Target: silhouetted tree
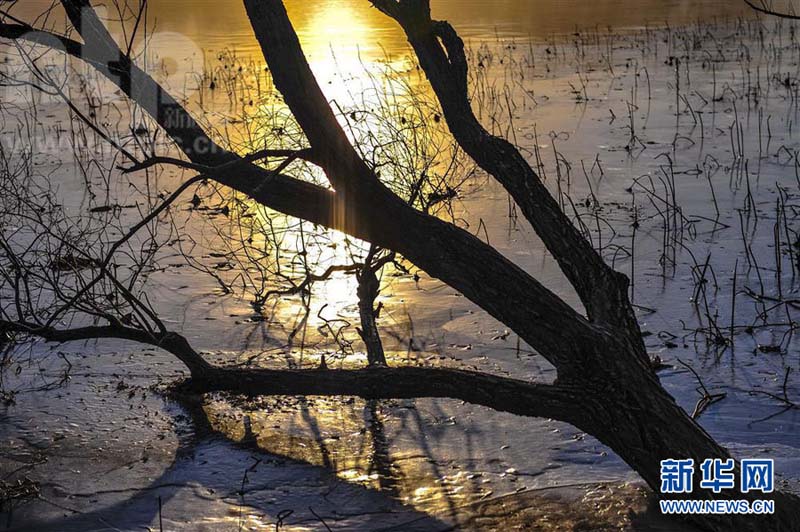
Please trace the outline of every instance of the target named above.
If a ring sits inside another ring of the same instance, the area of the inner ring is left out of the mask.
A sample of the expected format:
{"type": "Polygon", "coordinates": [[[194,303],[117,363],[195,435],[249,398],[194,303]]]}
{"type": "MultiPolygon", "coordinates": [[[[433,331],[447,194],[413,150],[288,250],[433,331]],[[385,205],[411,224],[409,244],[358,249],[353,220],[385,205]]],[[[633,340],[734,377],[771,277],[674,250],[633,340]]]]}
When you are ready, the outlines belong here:
{"type": "MultiPolygon", "coordinates": [[[[198,173],[174,193],[173,197],[200,180],[212,181],[284,214],[339,231],[398,254],[455,289],[509,328],[557,368],[558,378],[553,384],[541,384],[476,372],[427,367],[391,367],[381,358],[374,324],[375,266],[366,260],[360,271],[362,333],[371,353],[369,366],[359,370],[236,369],[209,365],[177,331],[169,331],[140,297],[132,294],[125,300],[128,321],[115,317],[120,309],[92,308],[104,325],[60,329],[58,319],[43,319],[5,296],[0,326],[5,332],[61,342],[88,338],[119,337],[157,345],[178,357],[191,371],[190,387],[197,391],[228,390],[251,395],[352,395],[370,398],[452,397],[501,411],[562,420],[598,438],[620,456],[657,492],[660,486],[660,461],[669,458],[727,458],[731,455],[694,421],[661,386],[647,353],[628,295],[629,279],[609,267],[564,214],[530,165],[511,143],[488,132],[474,115],[468,96],[468,66],[462,40],[448,23],[431,19],[429,0],[372,0],[372,4],[401,25],[434,91],[454,139],[478,165],[502,184],[555,259],[582,302],[586,314],[576,310],[494,248],[459,227],[415,208],[385,185],[348,138],[313,74],[281,0],[245,0],[245,7],[276,86],[305,136],[307,146],[299,150],[265,149],[242,156],[218,146],[182,105],[132,62],[131,56],[118,46],[87,0],[60,0],[81,42],[62,35],[36,31],[23,21],[6,19],[0,28],[1,36],[55,45],[98,70],[128,96],[147,110],[185,155],[185,159],[153,158],[139,162],[127,171],[172,164],[198,173]],[[286,169],[297,159],[318,166],[328,179],[331,188],[296,179],[286,169]],[[257,162],[278,157],[284,161],[273,171],[257,162]]],[[[720,530],[794,530],[800,520],[800,506],[796,497],[775,492],[776,512],[773,516],[706,516],[693,518],[705,527],[720,530]]],[[[4,248],[5,288],[22,300],[25,294],[25,262],[4,248]]],[[[109,267],[110,259],[89,256],[99,281],[119,285],[109,267]]],[[[79,289],[71,302],[79,304],[89,289],[79,289]]],[[[732,495],[708,493],[701,496],[723,498],[732,495]]]]}

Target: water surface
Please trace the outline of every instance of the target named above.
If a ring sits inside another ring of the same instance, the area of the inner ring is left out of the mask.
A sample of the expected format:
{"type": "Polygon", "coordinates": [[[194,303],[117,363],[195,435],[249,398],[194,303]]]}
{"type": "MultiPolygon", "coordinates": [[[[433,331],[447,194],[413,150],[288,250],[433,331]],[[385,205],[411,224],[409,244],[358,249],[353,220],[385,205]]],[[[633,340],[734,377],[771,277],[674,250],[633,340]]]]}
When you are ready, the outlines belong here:
{"type": "MultiPolygon", "coordinates": [[[[740,14],[738,2],[606,2],[434,2],[434,16],[448,19],[474,43],[490,43],[496,59],[486,79],[505,80],[509,63],[525,65],[526,81],[516,87],[513,136],[528,154],[543,150],[548,184],[555,190],[559,165],[551,154],[557,149],[573,166],[571,196],[581,203],[596,194],[601,215],[612,221],[597,241],[607,249],[636,239],[635,265],[622,254],[616,264],[636,279],[635,297],[649,350],[673,367],[661,374],[663,382],[689,411],[698,399],[695,378],[677,359],[693,365],[712,391],[727,390],[728,397],[702,415],[703,426],[740,456],[774,456],[784,477],[798,479],[796,409],[766,422],[757,421],[780,408],[770,397],[750,394],[755,388],[778,393],[785,367],[797,365],[797,341],[790,337],[784,354],[758,354],[755,347],[780,341],[783,330],[759,329],[752,338],[739,334],[736,352],[724,351],[717,360],[712,349],[683,329],[705,319],[691,303],[693,283],[690,256],[679,252],[677,266],[666,273],[660,260],[665,236],[646,193],[639,188],[631,195],[632,181],[645,174],[660,182],[667,152],[675,163],[678,199],[687,217],[710,214],[710,186],[715,187],[725,231],[697,218],[695,237],[685,240],[701,260],[711,251],[722,288],[710,304],[717,313],[729,315],[731,274],[738,258],[739,283],[757,286],[754,271],[745,272],[737,216],[750,178],[764,218],[750,236],[764,250],[769,249],[776,186],[795,187],[793,169],[784,165],[787,153],[799,147],[791,125],[796,116],[779,85],[762,103],[763,115],[729,93],[719,102],[699,52],[686,73],[692,88],[675,121],[674,69],[665,60],[675,49],[668,33],[618,42],[610,59],[605,48],[591,51],[588,63],[578,66],[572,56],[551,57],[546,44],[534,50],[537,67],[509,42],[531,37],[540,41],[584,27],[632,28],[667,22],[674,24],[740,14]],[[743,176],[742,158],[730,153],[727,131],[743,122],[751,171],[743,176]],[[629,154],[628,102],[637,105],[632,115],[648,148],[629,154]],[[760,126],[771,115],[772,143],[761,154],[760,126]],[[632,237],[632,212],[639,209],[642,228],[632,237]],[[646,67],[653,94],[646,93],[640,67],[646,67]],[[586,99],[576,99],[574,88],[586,80],[586,99]],[[597,156],[603,172],[592,165],[597,156]],[[706,154],[721,162],[716,168],[706,154]]],[[[64,353],[74,364],[74,379],[67,388],[47,393],[21,393],[16,406],[4,408],[0,435],[21,461],[35,446],[60,456],[36,471],[51,496],[64,497],[77,512],[95,513],[119,526],[157,522],[158,496],[163,498],[165,519],[189,530],[196,516],[233,530],[252,511],[253,528],[271,529],[286,507],[303,513],[310,504],[328,519],[346,512],[366,516],[378,498],[386,514],[360,526],[367,530],[395,515],[422,514],[451,517],[458,505],[474,498],[581,481],[635,480],[636,475],[595,440],[562,423],[510,416],[451,401],[388,402],[379,408],[343,399],[263,404],[249,414],[263,454],[213,438],[190,444],[184,457],[171,422],[183,415],[148,391],[155,373],[169,380],[181,370],[170,357],[117,342],[73,346],[64,353]],[[256,460],[264,461],[245,499],[237,494],[244,475],[256,460]],[[393,473],[376,472],[377,457],[388,461],[393,473]],[[98,463],[80,465],[90,451],[98,463]]],[[[457,293],[423,274],[420,282],[401,277],[384,290],[386,342],[412,363],[448,361],[527,379],[553,378],[548,365],[457,293]]],[[[280,366],[292,357],[278,349],[282,315],[249,322],[253,311],[246,300],[221,297],[212,279],[178,268],[153,275],[152,284],[161,315],[216,361],[242,360],[259,353],[258,361],[280,366]]],[[[342,66],[406,52],[404,38],[391,21],[363,2],[288,2],[290,14],[315,68],[330,76],[342,66]]],[[[150,16],[153,33],[171,32],[160,51],[184,62],[196,42],[202,54],[233,48],[241,55],[259,55],[241,2],[152,2],[150,16]],[[183,35],[185,47],[165,45],[183,35]]],[[[554,263],[525,224],[509,222],[507,196],[498,186],[488,185],[464,200],[460,215],[472,230],[483,223],[490,243],[572,303],[576,302],[554,263]]],[[[746,95],[732,26],[717,28],[728,60],[715,67],[720,86],[746,95]]],[[[319,289],[314,312],[325,302],[331,313],[353,318],[354,284],[337,278],[319,289]]],[[[217,404],[218,426],[235,441],[244,435],[241,411],[217,404]]],[[[25,371],[55,379],[62,373],[62,360],[42,353],[25,371]]],[[[737,324],[752,320],[754,302],[739,295],[737,324]]],[[[303,524],[295,516],[293,525],[313,527],[318,523],[308,513],[303,524]]],[[[228,113],[225,96],[206,102],[228,113]]],[[[63,510],[50,508],[44,518],[60,519],[63,510]]],[[[768,293],[775,295],[773,276],[766,280],[768,293]]],[[[785,289],[797,290],[786,272],[785,289]]]]}
{"type": "MultiPolygon", "coordinates": [[[[739,16],[748,13],[742,2],[723,0],[600,0],[589,2],[581,0],[432,0],[432,17],[450,21],[464,38],[478,40],[499,37],[533,38],[539,40],[580,30],[603,30],[692,23],[697,21],[739,16]]],[[[372,7],[368,0],[323,0],[319,1],[287,0],[285,5],[306,52],[314,59],[319,54],[328,54],[332,48],[338,53],[375,55],[403,53],[407,50],[405,37],[395,22],[372,7]]],[[[183,0],[153,0],[148,5],[149,32],[175,32],[191,40],[204,50],[236,49],[245,54],[258,55],[258,48],[242,0],[200,0],[191,2],[183,0]]],[[[14,13],[28,15],[39,14],[51,2],[44,0],[31,0],[14,7],[14,13]]],[[[117,18],[115,11],[107,10],[109,19],[117,18]]]]}
{"type": "MultiPolygon", "coordinates": [[[[601,0],[589,2],[582,0],[432,0],[432,17],[450,21],[464,38],[483,39],[495,37],[530,37],[541,39],[582,29],[631,28],[649,25],[678,24],[746,14],[740,2],[724,0],[601,0]]],[[[367,0],[326,0],[313,2],[288,0],[286,4],[289,15],[308,54],[326,53],[331,46],[338,51],[360,49],[375,52],[381,48],[391,53],[405,51],[407,41],[396,23],[372,7],[367,0]]],[[[222,2],[207,0],[194,1],[187,10],[187,2],[172,0],[151,2],[151,15],[161,30],[179,32],[211,48],[234,47],[249,51],[257,48],[242,2],[237,0],[222,2]]]]}

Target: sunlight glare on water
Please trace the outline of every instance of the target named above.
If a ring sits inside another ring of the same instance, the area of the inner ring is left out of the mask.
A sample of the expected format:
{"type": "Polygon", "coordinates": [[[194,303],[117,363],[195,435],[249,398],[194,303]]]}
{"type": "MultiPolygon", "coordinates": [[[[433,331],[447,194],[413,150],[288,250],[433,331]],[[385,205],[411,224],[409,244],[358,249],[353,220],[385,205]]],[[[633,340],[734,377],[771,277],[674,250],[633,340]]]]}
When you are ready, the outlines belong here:
{"type": "MultiPolygon", "coordinates": [[[[580,0],[503,0],[488,2],[477,0],[432,0],[432,17],[450,21],[464,38],[469,40],[502,37],[545,39],[554,34],[571,33],[577,29],[636,28],[650,25],[677,24],[743,15],[748,12],[742,2],[725,0],[598,0],[591,2],[580,0]]],[[[325,0],[319,1],[289,0],[285,2],[292,22],[311,61],[315,62],[329,59],[330,50],[334,50],[341,60],[351,60],[360,54],[365,59],[383,58],[387,54],[404,54],[408,49],[405,36],[395,23],[372,7],[368,0],[325,0]]],[[[258,56],[260,52],[241,0],[201,0],[190,2],[183,0],[157,0],[148,3],[149,31],[178,33],[193,40],[204,50],[236,49],[241,55],[258,56]]],[[[28,0],[14,7],[16,14],[39,14],[50,0],[28,0]]],[[[179,55],[181,50],[172,49],[172,53],[179,55]]]]}
{"type": "MultiPolygon", "coordinates": [[[[592,2],[581,0],[503,0],[488,2],[477,0],[432,0],[432,14],[435,18],[449,20],[463,36],[469,39],[499,36],[546,38],[555,33],[569,33],[578,29],[591,29],[608,27],[638,27],[665,23],[678,24],[703,19],[741,15],[746,12],[740,2],[724,0],[600,0],[592,2]]],[[[385,51],[391,54],[406,52],[406,39],[394,22],[374,9],[367,0],[327,0],[312,2],[300,0],[288,0],[285,6],[307,52],[313,61],[319,53],[327,54],[331,46],[339,53],[354,54],[359,50],[371,57],[382,57],[385,51]]],[[[217,1],[203,0],[191,3],[191,8],[187,10],[187,3],[179,0],[163,0],[151,3],[151,15],[160,31],[176,31],[195,38],[211,49],[234,47],[243,52],[256,52],[257,48],[242,2],[238,0],[217,1]]]]}

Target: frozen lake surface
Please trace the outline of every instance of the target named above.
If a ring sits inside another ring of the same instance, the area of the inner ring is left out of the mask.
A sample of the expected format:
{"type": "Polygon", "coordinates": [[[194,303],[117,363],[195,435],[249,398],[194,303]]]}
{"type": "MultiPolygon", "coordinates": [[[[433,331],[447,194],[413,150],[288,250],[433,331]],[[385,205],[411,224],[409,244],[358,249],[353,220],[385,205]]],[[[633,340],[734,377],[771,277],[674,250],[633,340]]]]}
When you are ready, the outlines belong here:
{"type": "MultiPolygon", "coordinates": [[[[700,398],[698,377],[709,391],[726,395],[702,413],[700,423],[738,457],[774,457],[783,488],[796,489],[800,478],[800,410],[786,409],[780,398],[797,400],[798,345],[792,333],[797,303],[798,159],[798,44],[795,29],[784,23],[725,20],[664,29],[593,30],[570,36],[565,21],[539,26],[518,16],[519,2],[502,2],[493,19],[469,24],[477,3],[467,2],[462,11],[443,4],[441,17],[451,17],[470,39],[476,105],[526,152],[569,212],[577,216],[606,258],[634,278],[633,296],[649,350],[666,365],[659,375],[667,388],[690,413],[700,398]],[[731,332],[735,345],[722,345],[731,332]]],[[[458,523],[474,525],[482,502],[561,487],[564,497],[589,501],[605,488],[608,500],[625,500],[639,477],[591,437],[556,421],[520,418],[449,400],[366,402],[360,399],[276,398],[251,404],[211,396],[204,405],[182,406],[161,393],[183,370],[169,355],[123,343],[107,342],[64,346],[35,345],[3,375],[3,389],[14,393],[14,401],[0,405],[0,474],[5,482],[28,479],[38,484],[39,497],[1,515],[11,530],[159,530],[255,530],[319,530],[323,519],[334,530],[443,530],[458,523]],[[68,371],[69,379],[56,388],[34,389],[59,380],[68,371]]],[[[357,317],[353,279],[339,277],[317,287],[307,347],[287,346],[286,336],[298,314],[297,301],[283,300],[267,313],[258,315],[246,299],[222,295],[214,279],[191,268],[163,267],[148,279],[160,315],[217,363],[312,366],[335,349],[319,329],[323,304],[329,319],[357,317]]],[[[420,280],[402,274],[385,283],[381,325],[393,363],[458,365],[538,381],[553,380],[554,372],[545,361],[453,290],[420,272],[420,280]]],[[[365,33],[311,37],[316,10],[303,14],[294,6],[314,67],[331,98],[355,108],[364,70],[404,65],[395,29],[370,22],[379,14],[364,10],[365,33]],[[364,62],[329,44],[350,40],[369,50],[364,62]],[[384,43],[391,59],[365,43],[384,43]],[[331,49],[342,59],[328,68],[331,49]]],[[[510,217],[506,192],[477,175],[458,200],[456,217],[572,304],[578,304],[549,255],[523,222],[510,217]]],[[[216,125],[239,112],[222,93],[200,89],[191,96],[216,125]]],[[[164,4],[165,27],[196,38],[210,22],[168,18],[172,4],[164,4]]],[[[79,181],[61,183],[65,204],[86,211],[79,181]]],[[[686,2],[662,2],[655,22],[668,13],[687,23],[686,2]]],[[[43,165],[75,164],[63,153],[38,153],[43,165]]],[[[235,37],[240,60],[256,52],[250,37],[235,37]]],[[[122,185],[110,193],[121,206],[135,200],[135,194],[122,185]]],[[[219,31],[208,38],[210,56],[227,45],[219,31]]],[[[0,140],[11,143],[17,131],[6,122],[0,140]]],[[[607,16],[618,2],[595,2],[607,16]]],[[[122,210],[123,225],[136,219],[136,212],[122,210]]],[[[213,249],[197,249],[197,257],[210,260],[213,249]]],[[[643,26],[646,20],[624,20],[622,26],[643,26]]],[[[709,13],[729,3],[706,2],[709,13]]],[[[60,120],[59,109],[48,109],[50,120],[60,120]]],[[[200,234],[208,221],[188,226],[200,234]]]]}

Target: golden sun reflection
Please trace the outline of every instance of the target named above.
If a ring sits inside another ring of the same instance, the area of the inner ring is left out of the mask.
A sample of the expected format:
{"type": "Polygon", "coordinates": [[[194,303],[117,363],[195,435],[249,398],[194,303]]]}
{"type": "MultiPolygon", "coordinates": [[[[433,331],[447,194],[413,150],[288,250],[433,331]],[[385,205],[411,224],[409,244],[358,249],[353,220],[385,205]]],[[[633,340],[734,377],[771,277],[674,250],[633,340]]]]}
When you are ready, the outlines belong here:
{"type": "Polygon", "coordinates": [[[296,16],[290,6],[290,17],[299,22],[296,26],[306,56],[319,84],[329,100],[334,101],[343,107],[375,102],[368,89],[375,84],[391,81],[376,72],[376,67],[381,64],[399,67],[401,63],[396,54],[392,56],[384,48],[384,39],[391,38],[393,51],[405,47],[405,41],[383,31],[383,25],[374,21],[376,10],[372,9],[365,11],[356,7],[352,2],[321,2],[306,17],[296,16]]]}
{"type": "Polygon", "coordinates": [[[303,34],[314,35],[314,39],[304,41],[303,49],[318,82],[329,99],[338,101],[342,105],[350,105],[356,102],[349,101],[347,81],[353,78],[361,78],[365,68],[370,68],[369,59],[363,63],[359,43],[368,43],[374,40],[370,27],[359,14],[349,7],[326,3],[314,12],[302,29],[303,34]]]}
{"type": "Polygon", "coordinates": [[[355,398],[289,397],[274,397],[232,404],[220,398],[208,400],[203,409],[213,428],[234,440],[247,443],[276,456],[293,459],[331,471],[342,481],[363,486],[430,514],[444,513],[450,508],[477,501],[491,493],[491,485],[502,482],[502,476],[484,473],[478,482],[469,481],[477,475],[460,468],[440,468],[440,461],[448,462],[446,456],[437,456],[418,441],[426,437],[407,424],[397,422],[390,414],[401,416],[408,412],[402,404],[376,403],[355,398]],[[406,442],[405,445],[389,444],[394,440],[406,442]]]}
{"type": "MultiPolygon", "coordinates": [[[[314,3],[287,2],[287,9],[312,70],[348,138],[386,185],[417,208],[440,208],[429,198],[451,198],[457,195],[448,174],[470,175],[469,168],[460,173],[459,153],[441,120],[441,113],[428,84],[409,60],[408,45],[396,27],[387,28],[386,17],[364,3],[332,0],[314,3]]],[[[332,266],[352,266],[363,261],[368,246],[336,231],[325,231],[262,207],[246,197],[222,193],[215,208],[230,214],[228,227],[220,232],[218,219],[197,231],[209,256],[230,260],[211,273],[242,296],[242,307],[259,315],[247,318],[253,323],[288,323],[287,330],[280,329],[291,344],[302,325],[300,345],[327,345],[334,340],[343,353],[349,350],[351,337],[356,342],[355,352],[363,349],[354,329],[358,326],[357,281],[353,271],[335,273],[325,280],[315,280],[308,293],[305,276],[319,276],[332,266]]],[[[251,35],[247,39],[206,54],[202,72],[196,75],[197,92],[191,98],[192,111],[225,147],[244,156],[266,148],[299,150],[308,146],[307,139],[274,86],[258,45],[251,35]]],[[[320,167],[298,160],[281,170],[295,178],[325,187],[330,185],[320,167]]],[[[269,168],[275,169],[282,161],[277,158],[263,162],[269,168]]],[[[387,265],[381,280],[390,280],[393,265],[387,265]]]]}
{"type": "Polygon", "coordinates": [[[312,61],[329,61],[328,55],[333,47],[339,50],[357,49],[358,43],[368,43],[374,40],[372,27],[367,24],[359,12],[353,9],[351,5],[332,3],[324,3],[311,13],[310,17],[300,29],[303,35],[314,35],[314,40],[305,40],[304,51],[312,61]]]}

